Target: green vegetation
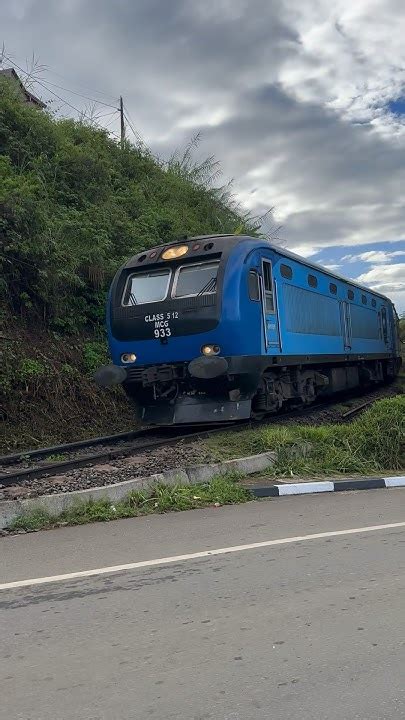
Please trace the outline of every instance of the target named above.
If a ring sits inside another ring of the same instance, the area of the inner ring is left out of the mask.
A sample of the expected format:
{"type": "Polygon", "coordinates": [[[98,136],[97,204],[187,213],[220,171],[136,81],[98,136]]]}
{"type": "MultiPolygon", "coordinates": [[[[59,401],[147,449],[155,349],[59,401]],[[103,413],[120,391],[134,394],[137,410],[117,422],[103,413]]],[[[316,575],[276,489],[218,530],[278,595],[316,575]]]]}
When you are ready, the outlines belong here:
{"type": "Polygon", "coordinates": [[[106,499],[78,504],[56,516],[52,515],[39,507],[31,512],[19,516],[10,526],[9,530],[37,530],[66,525],[78,525],[90,522],[107,521],[123,518],[135,517],[155,513],[162,513],[194,509],[212,505],[219,506],[247,502],[250,498],[250,493],[238,485],[234,478],[220,477],[213,479],[208,483],[192,485],[167,485],[159,484],[148,491],[131,492],[125,499],[114,503],[106,499]]]}
{"type": "Polygon", "coordinates": [[[351,424],[316,426],[306,426],[302,425],[278,427],[271,425],[256,429],[212,437],[206,443],[216,459],[235,457],[273,450],[277,451],[277,461],[267,472],[274,477],[304,477],[314,475],[356,473],[372,473],[384,470],[396,470],[405,468],[405,395],[379,401],[351,424]]]}
{"type": "Polygon", "coordinates": [[[192,143],[181,158],[174,156],[169,163],[158,161],[145,147],[135,147],[128,142],[123,149],[103,130],[69,119],[57,120],[52,115],[20,102],[9,83],[3,78],[0,83],[0,176],[1,232],[4,243],[0,259],[2,295],[9,313],[64,333],[75,333],[103,322],[106,289],[115,271],[132,254],[143,248],[169,241],[187,234],[257,230],[257,224],[237,211],[226,188],[216,189],[212,186],[217,174],[217,165],[211,157],[200,165],[192,162],[192,143]]]}
{"type": "Polygon", "coordinates": [[[104,131],[83,122],[56,118],[50,113],[21,102],[6,79],[0,78],[0,322],[4,329],[1,333],[0,394],[0,452],[77,439],[91,433],[126,430],[134,423],[131,409],[119,389],[110,394],[97,389],[91,379],[95,368],[108,360],[103,327],[107,289],[115,272],[126,259],[139,250],[186,235],[234,232],[256,233],[259,223],[241,214],[233,202],[229,188],[214,188],[219,165],[211,158],[199,164],[193,161],[194,140],[182,156],[174,155],[169,162],[160,161],[145,148],[125,143],[124,149],[104,131]]]}
{"type": "Polygon", "coordinates": [[[104,340],[97,341],[94,334],[81,337],[55,334],[37,327],[32,329],[21,323],[16,323],[7,330],[7,336],[1,343],[0,384],[0,454],[77,440],[127,430],[134,426],[134,418],[132,408],[120,387],[104,391],[95,386],[92,372],[100,358],[100,365],[108,360],[104,340]]]}

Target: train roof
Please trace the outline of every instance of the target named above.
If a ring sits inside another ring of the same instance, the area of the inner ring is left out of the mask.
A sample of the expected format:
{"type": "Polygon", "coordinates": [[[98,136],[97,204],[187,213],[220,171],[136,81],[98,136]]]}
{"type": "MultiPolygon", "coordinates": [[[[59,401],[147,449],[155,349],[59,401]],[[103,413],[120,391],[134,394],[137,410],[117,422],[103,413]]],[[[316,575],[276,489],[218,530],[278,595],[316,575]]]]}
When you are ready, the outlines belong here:
{"type": "Polygon", "coordinates": [[[208,234],[210,235],[188,236],[181,237],[171,242],[162,244],[136,254],[125,264],[125,267],[132,267],[141,255],[150,253],[156,251],[157,256],[166,247],[187,242],[210,241],[220,241],[212,250],[218,252],[222,245],[229,249],[237,245],[243,241],[251,241],[257,243],[258,246],[269,248],[282,256],[304,264],[308,267],[318,270],[331,277],[349,284],[354,287],[376,295],[392,303],[388,297],[377,291],[329,270],[321,265],[294,253],[280,246],[263,239],[246,235],[222,234],[208,234]]]}

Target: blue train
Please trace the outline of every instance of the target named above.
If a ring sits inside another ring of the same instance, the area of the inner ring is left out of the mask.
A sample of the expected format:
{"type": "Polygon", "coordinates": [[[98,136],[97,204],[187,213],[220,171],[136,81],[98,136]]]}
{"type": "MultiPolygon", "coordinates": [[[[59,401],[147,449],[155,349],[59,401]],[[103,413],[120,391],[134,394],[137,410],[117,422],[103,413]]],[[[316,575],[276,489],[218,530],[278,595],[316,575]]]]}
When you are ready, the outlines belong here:
{"type": "Polygon", "coordinates": [[[239,235],[215,235],[189,238],[175,243],[154,248],[135,255],[116,274],[110,290],[107,314],[109,343],[113,364],[99,368],[95,381],[104,386],[120,383],[137,408],[141,419],[148,424],[202,423],[258,418],[281,409],[311,403],[317,398],[350,388],[365,387],[393,378],[400,368],[398,320],[393,303],[386,296],[340,277],[328,270],[279,247],[257,238],[239,235]]]}

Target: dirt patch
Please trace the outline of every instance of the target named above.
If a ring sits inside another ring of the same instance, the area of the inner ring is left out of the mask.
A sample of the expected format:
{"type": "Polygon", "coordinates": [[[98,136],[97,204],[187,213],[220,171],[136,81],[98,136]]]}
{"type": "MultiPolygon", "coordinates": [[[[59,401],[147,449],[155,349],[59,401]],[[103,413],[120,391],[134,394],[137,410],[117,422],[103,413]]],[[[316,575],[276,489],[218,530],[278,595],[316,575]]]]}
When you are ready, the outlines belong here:
{"type": "Polygon", "coordinates": [[[110,391],[98,388],[93,379],[93,373],[98,365],[108,361],[104,342],[89,334],[85,337],[58,337],[53,334],[16,325],[9,327],[0,339],[1,347],[0,378],[0,454],[5,454],[28,448],[33,448],[73,441],[99,435],[105,435],[132,429],[137,425],[133,409],[120,387],[110,391]]]}

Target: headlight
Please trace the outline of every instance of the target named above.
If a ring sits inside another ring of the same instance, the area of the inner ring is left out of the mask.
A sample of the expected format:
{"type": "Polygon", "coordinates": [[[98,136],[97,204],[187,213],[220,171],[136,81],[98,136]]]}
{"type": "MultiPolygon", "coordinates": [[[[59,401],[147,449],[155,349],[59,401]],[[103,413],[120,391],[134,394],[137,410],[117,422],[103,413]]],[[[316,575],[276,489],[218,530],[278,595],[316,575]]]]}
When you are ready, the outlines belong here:
{"type": "Polygon", "coordinates": [[[216,345],[203,345],[201,349],[202,354],[206,356],[210,356],[217,355],[219,354],[221,349],[220,346],[216,345]]]}
{"type": "Polygon", "coordinates": [[[179,246],[174,246],[165,250],[162,254],[162,259],[166,260],[170,260],[178,258],[184,256],[188,251],[188,245],[181,245],[179,246]]]}
{"type": "Polygon", "coordinates": [[[132,353],[124,353],[121,355],[121,359],[122,363],[131,363],[135,362],[137,358],[136,354],[132,353]]]}

